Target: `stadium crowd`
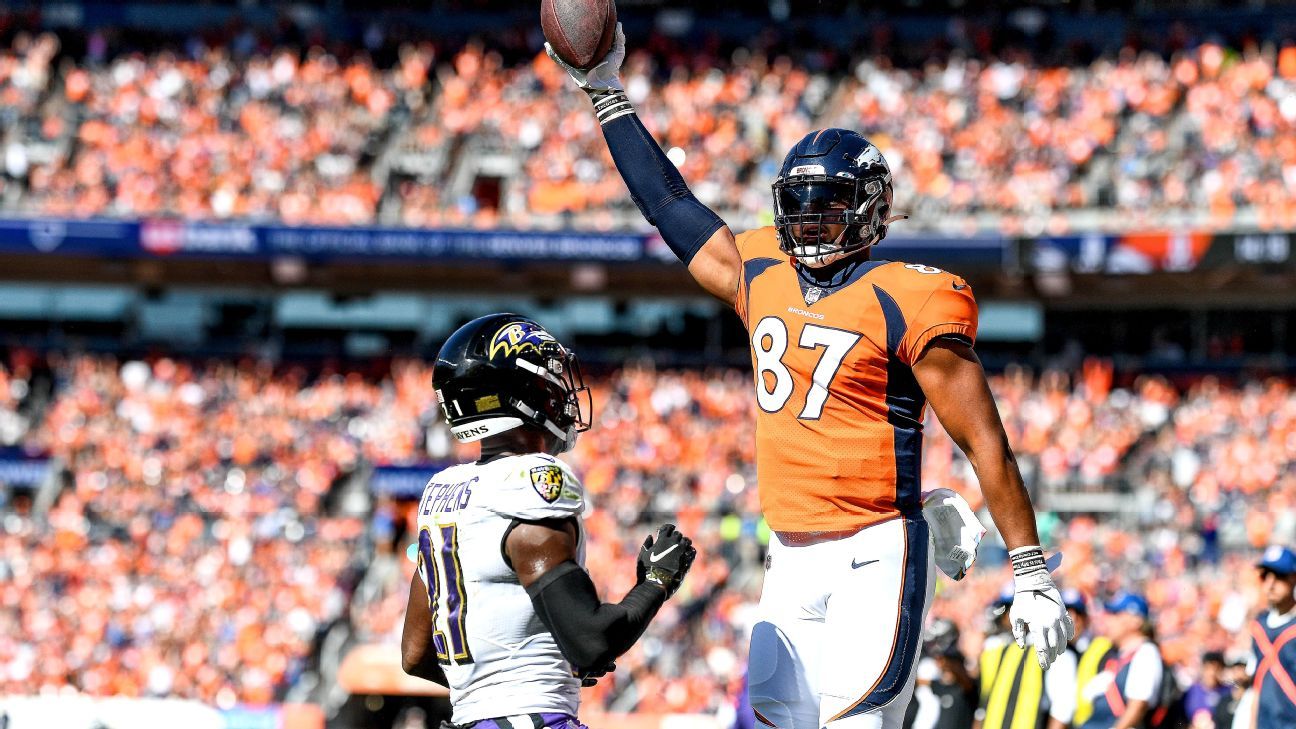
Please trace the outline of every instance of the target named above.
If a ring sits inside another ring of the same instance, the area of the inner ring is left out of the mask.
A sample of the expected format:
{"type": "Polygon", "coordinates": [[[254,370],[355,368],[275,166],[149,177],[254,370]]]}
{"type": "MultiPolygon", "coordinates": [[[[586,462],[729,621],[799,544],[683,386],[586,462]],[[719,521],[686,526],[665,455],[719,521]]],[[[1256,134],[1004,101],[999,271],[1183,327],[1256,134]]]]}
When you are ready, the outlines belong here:
{"type": "MultiPolygon", "coordinates": [[[[414,516],[408,504],[380,497],[368,520],[338,515],[335,493],[367,464],[404,464],[472,457],[472,448],[453,445],[440,424],[427,363],[397,362],[382,376],[273,367],[255,362],[192,364],[168,358],[121,362],[109,356],[50,357],[53,395],[21,439],[26,449],[46,452],[66,478],[47,515],[35,514],[32,498],[10,500],[0,524],[0,693],[33,694],[73,687],[91,694],[192,696],[223,706],[279,700],[308,671],[320,632],[337,621],[349,621],[361,642],[398,641],[411,564],[404,559],[414,516]]],[[[1236,658],[1248,649],[1243,623],[1260,603],[1253,561],[1257,547],[1296,540],[1295,394],[1286,380],[1227,383],[1206,378],[1181,386],[1154,375],[1119,381],[1107,363],[1091,360],[1076,374],[1012,370],[991,378],[1008,431],[1041,506],[1045,543],[1066,553],[1060,580],[1097,601],[1124,587],[1147,594],[1165,657],[1188,680],[1208,650],[1236,658]],[[1125,516],[1058,518],[1048,507],[1058,495],[1109,492],[1131,501],[1125,516]]],[[[596,424],[570,456],[589,493],[588,562],[596,582],[614,596],[631,586],[637,545],[654,524],[670,520],[695,537],[701,554],[686,584],[645,638],[585,699],[612,710],[713,711],[727,703],[741,679],[768,533],[759,517],[752,464],[750,379],[742,371],[663,371],[635,364],[595,380],[596,424]]],[[[967,655],[975,655],[988,624],[969,604],[990,605],[1005,579],[1002,550],[989,539],[974,575],[960,585],[941,584],[933,614],[958,623],[967,655]]],[[[929,420],[924,487],[951,486],[979,502],[971,470],[935,420],[929,420]]],[[[18,417],[32,358],[13,357],[3,373],[11,398],[0,400],[6,418],[18,417]]]]}
{"type": "MultiPolygon", "coordinates": [[[[415,226],[579,226],[605,229],[639,224],[583,98],[538,48],[539,38],[524,36],[506,54],[474,41],[455,47],[409,40],[377,61],[365,51],[189,38],[176,50],[110,52],[92,41],[76,57],[64,55],[54,34],[16,33],[0,55],[0,95],[6,100],[5,207],[30,214],[255,219],[324,224],[387,223],[415,226]],[[496,193],[477,189],[478,177],[503,178],[496,193]]],[[[968,57],[956,48],[916,65],[896,65],[887,53],[783,55],[774,44],[729,52],[712,43],[687,46],[657,34],[633,45],[622,75],[642,117],[706,202],[742,228],[769,222],[768,187],[787,148],[812,127],[836,125],[859,129],[882,147],[897,174],[897,207],[913,214],[912,226],[967,224],[1003,230],[1066,230],[1068,210],[1119,209],[1088,224],[1138,226],[1204,212],[1213,224],[1227,224],[1243,211],[1259,226],[1296,225],[1296,204],[1286,192],[1296,179],[1296,45],[1248,42],[1234,49],[1211,41],[1187,43],[1170,54],[1124,48],[1093,60],[1043,61],[1015,47],[968,57]]]]}

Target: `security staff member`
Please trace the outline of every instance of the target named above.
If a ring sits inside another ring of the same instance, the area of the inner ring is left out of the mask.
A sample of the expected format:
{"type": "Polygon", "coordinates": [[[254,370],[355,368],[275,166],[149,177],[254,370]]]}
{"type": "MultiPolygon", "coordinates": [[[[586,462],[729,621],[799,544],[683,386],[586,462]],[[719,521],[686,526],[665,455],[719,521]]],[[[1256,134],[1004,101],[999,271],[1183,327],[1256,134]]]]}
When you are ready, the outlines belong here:
{"type": "Polygon", "coordinates": [[[1092,624],[1084,596],[1078,590],[1070,589],[1062,591],[1063,600],[1075,624],[1076,634],[1071,646],[1078,655],[1076,690],[1077,700],[1073,726],[1082,726],[1093,713],[1093,702],[1084,695],[1084,687],[1096,677],[1114,650],[1111,640],[1104,636],[1094,634],[1092,624]]]}
{"type": "Polygon", "coordinates": [[[1105,607],[1108,614],[1109,633],[1117,651],[1106,659],[1100,672],[1082,687],[1083,697],[1092,702],[1092,713],[1080,727],[1084,729],[1132,729],[1145,726],[1157,704],[1164,675],[1164,666],[1159,648],[1146,636],[1150,612],[1148,603],[1141,595],[1119,591],[1105,607]]]}
{"type": "Polygon", "coordinates": [[[1008,613],[1016,589],[1011,582],[1003,586],[995,601],[987,612],[987,622],[990,623],[978,662],[979,703],[974,726],[979,727],[984,715],[984,710],[995,674],[1002,660],[1006,646],[1014,642],[1009,623],[1008,613]]]}
{"type": "Polygon", "coordinates": [[[1287,548],[1275,545],[1267,549],[1258,565],[1268,606],[1249,626],[1252,637],[1254,669],[1253,687],[1256,694],[1254,729],[1290,729],[1296,726],[1296,591],[1296,553],[1287,548]]]}
{"type": "Polygon", "coordinates": [[[982,655],[981,704],[978,712],[981,729],[1015,729],[1043,727],[1047,729],[1067,729],[1071,725],[1076,703],[1076,654],[1069,646],[1047,671],[1041,669],[1030,646],[1025,649],[1019,648],[1013,640],[982,655]]]}
{"type": "Polygon", "coordinates": [[[958,645],[960,634],[954,622],[944,619],[935,619],[924,634],[923,657],[918,663],[916,689],[902,725],[903,729],[970,729],[978,703],[976,681],[968,674],[965,657],[958,645]]]}

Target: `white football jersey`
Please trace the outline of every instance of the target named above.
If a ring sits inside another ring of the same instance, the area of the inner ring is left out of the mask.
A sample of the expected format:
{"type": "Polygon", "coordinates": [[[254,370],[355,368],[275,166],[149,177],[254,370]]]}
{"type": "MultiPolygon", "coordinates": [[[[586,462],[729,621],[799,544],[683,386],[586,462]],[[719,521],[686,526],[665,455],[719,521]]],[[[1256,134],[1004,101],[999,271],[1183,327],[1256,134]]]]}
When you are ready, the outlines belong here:
{"type": "MultiPolygon", "coordinates": [[[[565,713],[576,717],[581,687],[553,638],[535,612],[531,600],[503,555],[503,541],[514,519],[579,518],[584,508],[583,489],[566,464],[543,453],[499,458],[484,464],[470,463],[451,467],[435,475],[425,488],[418,512],[418,571],[428,591],[435,626],[434,647],[448,680],[455,724],[491,718],[541,712],[565,713]]],[[[577,559],[584,566],[584,537],[582,528],[577,559]]]]}

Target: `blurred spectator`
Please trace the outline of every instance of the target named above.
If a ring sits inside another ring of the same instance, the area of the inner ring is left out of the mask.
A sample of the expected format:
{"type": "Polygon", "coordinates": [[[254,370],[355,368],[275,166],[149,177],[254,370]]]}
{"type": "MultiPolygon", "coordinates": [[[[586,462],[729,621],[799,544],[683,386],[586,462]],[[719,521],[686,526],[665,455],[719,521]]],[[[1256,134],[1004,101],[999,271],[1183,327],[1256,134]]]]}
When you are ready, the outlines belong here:
{"type": "Polygon", "coordinates": [[[1255,729],[1274,729],[1296,725],[1296,663],[1296,608],[1296,552],[1279,545],[1271,545],[1257,566],[1261,573],[1268,609],[1257,617],[1250,626],[1253,643],[1255,702],[1255,729]]]}
{"type": "Polygon", "coordinates": [[[1017,726],[1043,726],[1049,729],[1066,729],[1071,726],[1076,707],[1077,688],[1076,681],[1077,660],[1075,651],[1065,650],[1056,658],[1047,672],[1041,668],[1036,657],[1036,647],[1029,643],[1023,648],[1011,641],[991,655],[983,656],[981,664],[983,672],[980,676],[981,698],[976,712],[984,729],[1010,729],[1017,726]]]}
{"type": "Polygon", "coordinates": [[[904,729],[971,729],[975,717],[977,705],[977,683],[968,672],[966,658],[959,648],[960,635],[957,627],[949,620],[935,620],[928,627],[924,635],[923,656],[918,665],[914,697],[905,716],[904,729]]]}
{"type": "Polygon", "coordinates": [[[1163,681],[1175,680],[1165,674],[1160,650],[1147,636],[1150,617],[1148,601],[1140,595],[1121,591],[1106,605],[1107,619],[1106,631],[1115,647],[1116,654],[1108,659],[1101,672],[1081,689],[1094,708],[1080,729],[1104,729],[1139,726],[1152,717],[1158,708],[1163,681]]]}
{"type": "Polygon", "coordinates": [[[1184,698],[1186,715],[1194,727],[1213,727],[1215,714],[1220,702],[1232,691],[1224,681],[1225,660],[1222,652],[1212,651],[1203,655],[1201,662],[1200,677],[1187,691],[1184,698]]]}
{"type": "Polygon", "coordinates": [[[1213,723],[1208,725],[1194,717],[1193,729],[1199,729],[1202,724],[1212,729],[1232,729],[1236,726],[1235,722],[1245,724],[1236,729],[1251,729],[1249,709],[1243,710],[1243,698],[1248,694],[1251,682],[1245,661],[1237,660],[1228,665],[1224,673],[1224,684],[1228,690],[1218,703],[1212,715],[1213,723]],[[1242,718],[1238,719],[1240,713],[1242,718]]]}
{"type": "Polygon", "coordinates": [[[303,54],[287,49],[236,59],[224,48],[199,48],[190,58],[164,52],[121,56],[108,63],[75,68],[64,77],[59,103],[65,116],[79,120],[70,154],[32,168],[23,205],[30,212],[63,216],[113,215],[139,217],[182,216],[188,219],[275,219],[289,223],[354,224],[374,221],[381,191],[366,166],[375,154],[374,139],[392,123],[392,109],[420,101],[431,57],[416,48],[405,49],[397,67],[379,70],[362,54],[343,60],[315,47],[303,54]]]}
{"type": "Polygon", "coordinates": [[[1087,600],[1079,590],[1068,588],[1063,590],[1062,597],[1074,624],[1075,634],[1071,647],[1077,658],[1075,690],[1076,700],[1072,726],[1083,726],[1093,713],[1093,699],[1084,690],[1102,669],[1115,650],[1110,639],[1094,633],[1087,600]]]}

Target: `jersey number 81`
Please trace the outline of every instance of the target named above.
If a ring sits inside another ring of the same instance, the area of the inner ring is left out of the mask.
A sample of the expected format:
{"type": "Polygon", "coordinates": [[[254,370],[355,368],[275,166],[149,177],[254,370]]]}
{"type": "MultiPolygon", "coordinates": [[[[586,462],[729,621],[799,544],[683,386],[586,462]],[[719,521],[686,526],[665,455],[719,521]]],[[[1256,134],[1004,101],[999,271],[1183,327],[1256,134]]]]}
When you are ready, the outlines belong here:
{"type": "Polygon", "coordinates": [[[464,665],[474,662],[467,644],[466,618],[467,606],[462,567],[458,553],[457,527],[453,524],[439,526],[440,545],[435,544],[430,527],[420,529],[418,549],[418,568],[422,574],[428,594],[429,606],[433,616],[434,629],[433,642],[440,665],[464,665]],[[445,610],[440,610],[443,595],[445,610]]]}
{"type": "MultiPolygon", "coordinates": [[[[782,410],[792,395],[794,387],[792,374],[782,360],[789,346],[789,333],[786,323],[778,317],[769,316],[762,319],[752,331],[752,344],[756,362],[756,392],[758,404],[762,410],[772,413],[782,410]],[[772,387],[765,373],[773,375],[772,387]]],[[[824,348],[811,376],[812,383],[798,418],[805,420],[817,420],[821,415],[829,393],[830,386],[846,356],[862,336],[858,333],[812,324],[804,324],[798,340],[798,346],[804,349],[824,348]]]]}

